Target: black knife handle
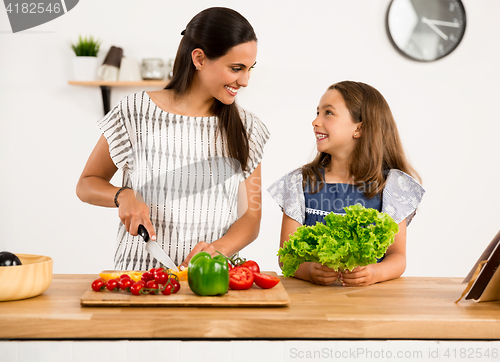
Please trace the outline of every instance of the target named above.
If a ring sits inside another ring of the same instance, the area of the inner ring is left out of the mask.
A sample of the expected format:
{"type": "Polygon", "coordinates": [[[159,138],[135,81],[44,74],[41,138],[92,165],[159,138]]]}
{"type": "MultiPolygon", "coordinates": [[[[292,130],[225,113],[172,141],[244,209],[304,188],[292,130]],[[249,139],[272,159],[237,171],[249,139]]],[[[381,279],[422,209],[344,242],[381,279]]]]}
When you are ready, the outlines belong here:
{"type": "Polygon", "coordinates": [[[145,242],[147,242],[149,239],[149,235],[145,227],[141,224],[138,228],[138,234],[142,236],[145,242]]]}

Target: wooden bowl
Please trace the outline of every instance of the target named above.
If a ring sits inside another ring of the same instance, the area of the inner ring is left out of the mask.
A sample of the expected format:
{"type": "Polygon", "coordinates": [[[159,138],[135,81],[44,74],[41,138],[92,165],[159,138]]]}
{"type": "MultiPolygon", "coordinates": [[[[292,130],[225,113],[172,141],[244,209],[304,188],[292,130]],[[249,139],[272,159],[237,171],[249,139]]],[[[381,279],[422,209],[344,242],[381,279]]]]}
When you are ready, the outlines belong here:
{"type": "Polygon", "coordinates": [[[0,267],[0,301],[8,301],[28,298],[40,295],[48,288],[51,283],[53,275],[53,261],[50,257],[38,255],[24,254],[16,254],[21,261],[22,265],[0,267]]]}

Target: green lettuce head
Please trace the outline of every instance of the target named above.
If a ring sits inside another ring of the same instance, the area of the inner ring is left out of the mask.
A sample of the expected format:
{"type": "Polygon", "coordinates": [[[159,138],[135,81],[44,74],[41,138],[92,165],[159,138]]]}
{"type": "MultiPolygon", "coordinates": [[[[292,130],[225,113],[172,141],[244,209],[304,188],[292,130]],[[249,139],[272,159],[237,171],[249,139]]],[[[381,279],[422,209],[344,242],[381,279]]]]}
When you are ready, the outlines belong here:
{"type": "Polygon", "coordinates": [[[388,248],[394,241],[395,236],[399,230],[397,223],[387,214],[357,204],[344,208],[346,214],[342,215],[331,213],[325,216],[325,224],[319,222],[312,226],[301,226],[279,250],[278,255],[282,264],[283,275],[287,277],[293,276],[300,265],[305,262],[316,262],[327,266],[335,270],[351,270],[358,266],[363,266],[375,263],[384,256],[388,248]]]}

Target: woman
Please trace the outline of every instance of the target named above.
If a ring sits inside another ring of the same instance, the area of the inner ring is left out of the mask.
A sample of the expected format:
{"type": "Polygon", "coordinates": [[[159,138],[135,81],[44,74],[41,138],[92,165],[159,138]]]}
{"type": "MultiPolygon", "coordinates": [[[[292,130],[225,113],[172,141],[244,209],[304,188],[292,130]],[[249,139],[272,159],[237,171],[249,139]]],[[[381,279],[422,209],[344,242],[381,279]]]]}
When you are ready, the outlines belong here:
{"type": "Polygon", "coordinates": [[[89,158],[77,185],[77,195],[82,201],[105,207],[118,207],[121,221],[118,233],[118,245],[115,257],[115,268],[146,270],[160,265],[145,249],[145,242],[136,234],[140,224],[144,225],[151,238],[159,244],[181,268],[186,266],[193,255],[201,251],[233,255],[257,238],[261,216],[261,195],[260,164],[263,148],[270,134],[258,118],[235,105],[235,97],[240,89],[247,86],[251,69],[255,66],[257,39],[252,27],[245,18],[235,11],[225,8],[209,8],[196,15],[186,26],[175,60],[172,80],[163,90],[136,93],[126,97],[98,123],[103,133],[89,158]],[[119,168],[123,171],[123,187],[112,186],[110,180],[119,168]],[[241,206],[246,204],[246,208],[238,216],[241,206]]]}

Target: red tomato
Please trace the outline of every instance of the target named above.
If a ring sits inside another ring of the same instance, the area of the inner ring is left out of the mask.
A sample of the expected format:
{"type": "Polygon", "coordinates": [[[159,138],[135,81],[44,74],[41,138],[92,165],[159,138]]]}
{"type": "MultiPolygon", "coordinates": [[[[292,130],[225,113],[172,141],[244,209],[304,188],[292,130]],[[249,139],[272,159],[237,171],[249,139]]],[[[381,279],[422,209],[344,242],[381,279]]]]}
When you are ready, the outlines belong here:
{"type": "Polygon", "coordinates": [[[153,280],[154,278],[154,274],[150,272],[144,272],[142,275],[141,280],[145,281],[143,282],[148,282],[149,280],[153,280]]]}
{"type": "Polygon", "coordinates": [[[168,295],[177,293],[180,289],[180,284],[176,279],[172,278],[165,286],[161,293],[165,295],[168,295]]]}
{"type": "Polygon", "coordinates": [[[241,264],[242,267],[245,267],[249,269],[254,273],[260,273],[260,268],[258,264],[254,261],[252,260],[248,260],[241,264]]]}
{"type": "Polygon", "coordinates": [[[134,282],[132,279],[128,278],[121,278],[118,282],[118,286],[123,290],[129,290],[130,288],[134,283],[134,282]]]}
{"type": "Polygon", "coordinates": [[[118,278],[123,279],[131,279],[130,275],[126,274],[123,274],[118,278]]]}
{"type": "Polygon", "coordinates": [[[229,270],[229,288],[236,290],[242,290],[249,289],[253,284],[254,278],[253,274],[251,270],[245,267],[237,266],[229,270]]]}
{"type": "Polygon", "coordinates": [[[133,284],[130,289],[132,294],[135,295],[140,295],[140,291],[143,289],[145,284],[142,282],[137,282],[133,284]]]}
{"type": "Polygon", "coordinates": [[[173,291],[173,285],[169,283],[170,284],[165,285],[165,288],[160,292],[164,295],[170,295],[173,291]]]}
{"type": "Polygon", "coordinates": [[[272,288],[277,285],[280,281],[278,277],[260,273],[254,273],[254,280],[257,285],[261,288],[266,289],[272,288]]]}
{"type": "Polygon", "coordinates": [[[154,275],[154,280],[159,284],[164,284],[168,281],[169,275],[163,271],[157,271],[154,275]]]}
{"type": "Polygon", "coordinates": [[[165,272],[165,269],[161,267],[159,268],[152,268],[149,272],[154,275],[159,272],[165,272]]]}
{"type": "Polygon", "coordinates": [[[177,293],[180,289],[180,285],[179,281],[175,280],[177,279],[173,279],[172,278],[171,283],[173,286],[172,293],[177,293]]]}
{"type": "MultiPolygon", "coordinates": [[[[145,287],[145,288],[154,289],[158,289],[159,287],[158,283],[154,280],[150,280],[146,282],[145,287]]],[[[158,291],[152,291],[149,293],[153,295],[158,293],[158,291]]]]}
{"type": "Polygon", "coordinates": [[[115,279],[109,279],[106,283],[106,288],[110,291],[119,290],[119,288],[118,281],[115,279]]]}
{"type": "Polygon", "coordinates": [[[92,288],[93,290],[98,292],[106,288],[106,285],[103,279],[99,278],[100,279],[96,279],[92,284],[92,288]]]}

